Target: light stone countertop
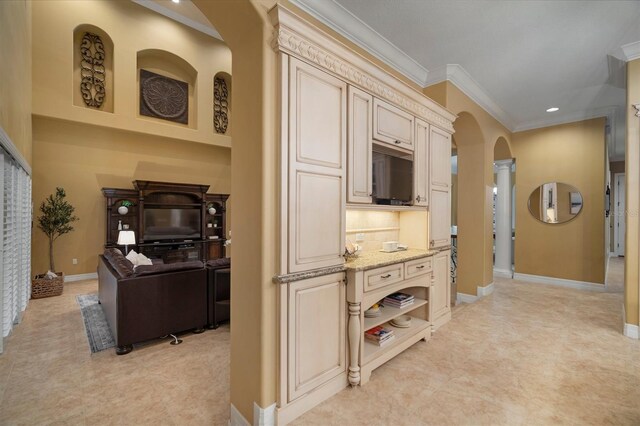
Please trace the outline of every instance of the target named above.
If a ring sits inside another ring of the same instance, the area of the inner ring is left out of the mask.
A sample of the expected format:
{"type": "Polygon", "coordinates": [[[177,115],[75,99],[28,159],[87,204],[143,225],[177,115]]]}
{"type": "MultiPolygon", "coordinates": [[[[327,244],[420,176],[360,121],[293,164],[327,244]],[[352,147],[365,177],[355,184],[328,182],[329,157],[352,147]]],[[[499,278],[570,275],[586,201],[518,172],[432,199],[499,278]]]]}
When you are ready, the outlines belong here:
{"type": "Polygon", "coordinates": [[[432,256],[438,253],[441,250],[436,250],[410,249],[390,253],[377,251],[373,251],[361,253],[357,258],[347,260],[344,266],[345,266],[346,270],[361,271],[389,265],[421,258],[432,256]]]}

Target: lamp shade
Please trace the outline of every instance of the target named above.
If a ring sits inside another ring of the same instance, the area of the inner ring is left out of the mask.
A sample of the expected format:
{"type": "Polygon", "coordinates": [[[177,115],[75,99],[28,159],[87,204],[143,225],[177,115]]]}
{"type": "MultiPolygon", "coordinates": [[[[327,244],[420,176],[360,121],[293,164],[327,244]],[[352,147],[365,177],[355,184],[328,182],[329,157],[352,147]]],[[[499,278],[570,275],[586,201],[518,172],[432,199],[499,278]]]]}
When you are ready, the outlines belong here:
{"type": "Polygon", "coordinates": [[[126,245],[135,244],[135,235],[134,231],[130,230],[123,230],[119,232],[119,234],[117,244],[120,245],[126,245]]]}

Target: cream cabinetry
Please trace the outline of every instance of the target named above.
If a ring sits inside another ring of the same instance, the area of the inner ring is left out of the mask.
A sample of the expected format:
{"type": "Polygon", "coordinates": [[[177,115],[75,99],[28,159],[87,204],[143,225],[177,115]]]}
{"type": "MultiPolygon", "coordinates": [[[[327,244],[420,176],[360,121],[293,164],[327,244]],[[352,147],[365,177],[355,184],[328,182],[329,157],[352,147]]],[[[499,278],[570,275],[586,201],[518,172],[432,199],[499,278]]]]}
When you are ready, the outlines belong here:
{"type": "Polygon", "coordinates": [[[429,237],[430,241],[429,248],[438,248],[450,246],[451,240],[450,234],[451,220],[451,136],[450,134],[432,126],[429,132],[429,176],[429,201],[430,205],[429,226],[429,237]]]}
{"type": "Polygon", "coordinates": [[[364,384],[368,381],[373,370],[422,339],[426,340],[430,338],[432,332],[431,321],[431,288],[434,279],[431,257],[421,257],[417,259],[401,261],[385,266],[363,270],[351,269],[347,266],[347,300],[349,304],[348,334],[349,348],[349,381],[351,385],[364,384]],[[381,307],[381,313],[379,317],[368,318],[364,316],[364,311],[390,294],[400,291],[414,296],[414,303],[404,308],[388,306],[381,307]],[[379,346],[364,337],[366,331],[380,325],[394,330],[394,338],[387,345],[379,346]],[[388,322],[401,315],[412,316],[410,328],[398,328],[391,326],[388,322]]]}
{"type": "Polygon", "coordinates": [[[345,206],[346,184],[345,179],[347,96],[347,85],[343,81],[292,57],[289,61],[289,112],[289,157],[288,250],[288,272],[296,272],[342,264],[345,236],[345,206]]]}
{"type": "Polygon", "coordinates": [[[437,253],[433,258],[433,285],[431,289],[431,311],[432,327],[434,331],[442,325],[449,321],[451,317],[451,308],[450,304],[451,296],[450,273],[450,250],[437,253]]]}
{"type": "Polygon", "coordinates": [[[373,105],[374,112],[373,119],[373,138],[381,142],[409,150],[414,150],[414,116],[380,99],[374,98],[373,105]]]}
{"type": "Polygon", "coordinates": [[[347,203],[372,203],[372,166],[373,98],[370,94],[349,85],[348,94],[348,155],[347,178],[347,203]]]}
{"type": "Polygon", "coordinates": [[[420,119],[416,119],[415,130],[414,170],[414,199],[413,204],[417,206],[428,206],[429,186],[429,125],[420,119]]]}
{"type": "Polygon", "coordinates": [[[346,372],[346,294],[344,274],[340,273],[295,282],[288,284],[288,327],[289,331],[288,348],[288,378],[289,400],[293,400],[334,378],[346,372]]]}

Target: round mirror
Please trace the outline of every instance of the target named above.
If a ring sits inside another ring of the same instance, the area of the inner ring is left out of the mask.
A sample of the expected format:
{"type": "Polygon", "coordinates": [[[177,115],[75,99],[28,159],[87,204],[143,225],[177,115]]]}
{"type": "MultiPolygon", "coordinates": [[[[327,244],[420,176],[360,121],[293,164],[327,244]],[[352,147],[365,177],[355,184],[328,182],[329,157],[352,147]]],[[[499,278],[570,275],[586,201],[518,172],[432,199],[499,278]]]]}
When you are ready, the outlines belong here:
{"type": "Polygon", "coordinates": [[[576,217],[582,209],[583,203],[583,199],[581,193],[574,187],[565,183],[555,182],[543,184],[534,190],[529,197],[528,204],[529,210],[533,217],[544,223],[556,224],[568,222],[576,217]]]}

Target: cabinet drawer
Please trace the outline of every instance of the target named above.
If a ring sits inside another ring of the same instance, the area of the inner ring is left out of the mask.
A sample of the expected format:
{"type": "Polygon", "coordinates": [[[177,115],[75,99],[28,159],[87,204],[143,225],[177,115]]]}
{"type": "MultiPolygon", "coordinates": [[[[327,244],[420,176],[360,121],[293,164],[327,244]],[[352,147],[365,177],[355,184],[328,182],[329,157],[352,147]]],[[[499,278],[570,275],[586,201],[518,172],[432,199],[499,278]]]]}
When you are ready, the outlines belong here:
{"type": "Polygon", "coordinates": [[[392,105],[378,99],[374,99],[373,138],[379,141],[410,150],[414,150],[414,117],[410,114],[392,105]]]}
{"type": "Polygon", "coordinates": [[[424,275],[432,271],[432,259],[431,257],[425,258],[413,260],[405,263],[405,275],[406,279],[408,279],[424,275]]]}
{"type": "Polygon", "coordinates": [[[364,291],[368,291],[372,290],[402,281],[404,278],[404,263],[400,263],[380,268],[374,269],[365,272],[364,277],[364,291]]]}

